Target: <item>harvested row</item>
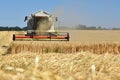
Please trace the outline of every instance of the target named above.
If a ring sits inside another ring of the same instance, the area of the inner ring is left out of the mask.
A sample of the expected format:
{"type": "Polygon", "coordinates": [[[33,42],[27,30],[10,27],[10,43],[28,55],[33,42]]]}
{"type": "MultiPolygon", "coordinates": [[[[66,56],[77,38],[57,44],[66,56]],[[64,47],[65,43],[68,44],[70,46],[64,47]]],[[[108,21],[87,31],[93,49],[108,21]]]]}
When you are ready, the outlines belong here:
{"type": "Polygon", "coordinates": [[[48,52],[55,53],[69,53],[84,52],[89,52],[97,54],[109,53],[114,54],[119,54],[120,52],[120,43],[97,43],[91,44],[87,43],[67,42],[45,42],[47,41],[41,42],[29,42],[31,41],[27,42],[28,41],[21,42],[17,41],[19,42],[13,42],[13,45],[12,43],[8,50],[8,53],[20,53],[24,52],[37,53],[50,53],[48,52]]]}

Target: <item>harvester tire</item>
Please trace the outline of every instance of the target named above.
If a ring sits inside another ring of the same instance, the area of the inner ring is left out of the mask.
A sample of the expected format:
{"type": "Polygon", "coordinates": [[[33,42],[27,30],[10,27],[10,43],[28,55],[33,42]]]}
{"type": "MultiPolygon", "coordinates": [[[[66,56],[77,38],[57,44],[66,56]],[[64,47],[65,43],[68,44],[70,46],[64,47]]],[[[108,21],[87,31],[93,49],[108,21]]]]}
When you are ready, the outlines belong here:
{"type": "Polygon", "coordinates": [[[13,41],[15,41],[15,34],[13,34],[13,41]]]}

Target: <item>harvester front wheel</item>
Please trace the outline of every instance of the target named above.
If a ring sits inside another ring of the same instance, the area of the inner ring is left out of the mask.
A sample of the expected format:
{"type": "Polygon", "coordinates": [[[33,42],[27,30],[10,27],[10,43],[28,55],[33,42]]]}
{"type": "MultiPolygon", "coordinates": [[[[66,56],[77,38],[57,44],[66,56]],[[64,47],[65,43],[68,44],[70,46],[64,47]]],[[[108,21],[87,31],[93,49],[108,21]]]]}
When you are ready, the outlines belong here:
{"type": "Polygon", "coordinates": [[[15,41],[15,34],[13,34],[13,41],[15,41]]]}
{"type": "Polygon", "coordinates": [[[67,33],[67,41],[69,41],[70,35],[69,37],[69,33],[67,33]]]}

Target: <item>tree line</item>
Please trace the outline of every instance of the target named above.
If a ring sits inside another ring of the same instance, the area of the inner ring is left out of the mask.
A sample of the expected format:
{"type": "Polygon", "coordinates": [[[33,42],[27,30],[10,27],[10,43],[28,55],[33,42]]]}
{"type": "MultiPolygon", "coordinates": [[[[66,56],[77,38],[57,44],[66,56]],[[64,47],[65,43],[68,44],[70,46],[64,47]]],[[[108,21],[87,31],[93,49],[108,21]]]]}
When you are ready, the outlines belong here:
{"type": "Polygon", "coordinates": [[[0,26],[0,31],[26,31],[27,29],[27,27],[24,27],[22,28],[18,26],[12,27],[5,26],[7,27],[0,26]]]}
{"type": "MultiPolygon", "coordinates": [[[[63,29],[67,30],[68,28],[68,30],[70,29],[74,30],[72,29],[77,30],[120,30],[120,28],[110,28],[112,29],[108,28],[107,28],[99,26],[98,27],[94,26],[89,27],[85,25],[80,24],[75,27],[68,27],[64,26],[60,26],[56,29],[65,30],[63,29]]],[[[26,31],[27,29],[27,27],[22,27],[16,26],[12,27],[4,26],[6,27],[0,26],[0,31],[26,31]]]]}
{"type": "Polygon", "coordinates": [[[99,26],[98,27],[94,26],[91,26],[89,27],[85,25],[80,24],[76,26],[76,29],[79,30],[120,30],[120,28],[107,28],[99,26]]]}

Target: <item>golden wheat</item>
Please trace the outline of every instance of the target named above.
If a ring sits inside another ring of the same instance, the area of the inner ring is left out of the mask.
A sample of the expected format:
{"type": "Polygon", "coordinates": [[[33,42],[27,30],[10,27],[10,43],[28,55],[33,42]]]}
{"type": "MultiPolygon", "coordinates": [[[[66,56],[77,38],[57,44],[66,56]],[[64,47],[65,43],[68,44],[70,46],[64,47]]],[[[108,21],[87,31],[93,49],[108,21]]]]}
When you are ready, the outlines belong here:
{"type": "Polygon", "coordinates": [[[14,54],[6,56],[1,56],[2,61],[1,59],[0,62],[1,63],[0,70],[0,79],[5,80],[22,80],[44,80],[72,80],[70,79],[77,80],[89,80],[87,79],[96,80],[107,80],[105,79],[112,80],[119,80],[120,78],[120,73],[119,75],[120,69],[120,59],[120,55],[108,54],[103,54],[99,55],[85,52],[80,52],[82,53],[70,54],[60,54],[52,53],[46,54],[32,53],[28,53],[14,54]]]}
{"type": "MultiPolygon", "coordinates": [[[[16,32],[5,32],[5,34],[0,36],[0,47],[1,47],[6,44],[7,44],[11,45],[7,48],[5,48],[7,52],[8,53],[12,53],[14,54],[1,55],[2,54],[6,53],[0,50],[0,76],[0,80],[120,80],[120,54],[119,56],[120,51],[120,47],[119,38],[116,37],[117,33],[119,33],[119,31],[113,31],[113,34],[108,34],[109,31],[84,31],[80,31],[80,33],[87,33],[85,34],[79,34],[83,37],[73,36],[70,38],[74,39],[74,37],[80,38],[78,39],[83,41],[73,42],[53,42],[41,41],[43,42],[37,41],[18,41],[12,42],[12,34],[16,32]],[[105,37],[104,35],[95,34],[94,36],[94,33],[105,33],[105,37]],[[109,38],[109,36],[115,37],[113,38],[109,38]],[[105,41],[106,42],[101,42],[101,41],[105,41]],[[109,41],[113,41],[114,42],[109,42],[109,41]],[[41,54],[39,53],[43,53],[43,54],[41,54]],[[44,53],[48,53],[46,54],[44,54],[44,53]],[[88,37],[86,36],[89,35],[88,37]],[[114,55],[117,54],[119,55],[114,55]]],[[[0,34],[4,33],[0,32],[0,34]]],[[[22,32],[18,32],[16,33],[20,33],[22,32]]]]}
{"type": "Polygon", "coordinates": [[[107,53],[118,54],[120,53],[120,43],[101,43],[87,44],[83,43],[85,44],[80,43],[70,42],[22,42],[16,41],[18,42],[13,42],[8,50],[8,53],[16,53],[27,52],[42,53],[50,53],[48,52],[53,53],[69,53],[84,52],[89,52],[99,54],[107,53]]]}

